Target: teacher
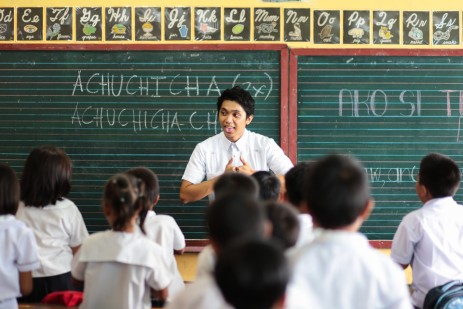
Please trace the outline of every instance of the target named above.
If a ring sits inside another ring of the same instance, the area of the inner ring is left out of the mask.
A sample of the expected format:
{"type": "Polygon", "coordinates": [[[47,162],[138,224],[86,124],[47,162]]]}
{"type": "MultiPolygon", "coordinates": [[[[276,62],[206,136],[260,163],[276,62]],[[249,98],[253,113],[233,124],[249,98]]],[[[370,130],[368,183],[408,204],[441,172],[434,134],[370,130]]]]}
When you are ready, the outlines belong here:
{"type": "Polygon", "coordinates": [[[196,201],[208,196],[213,200],[213,186],[218,177],[225,172],[238,172],[251,175],[256,171],[265,170],[271,170],[277,175],[282,176],[294,165],[273,139],[247,130],[246,126],[252,122],[254,116],[255,102],[250,93],[238,86],[224,91],[218,99],[217,103],[218,119],[222,132],[205,140],[196,146],[190,158],[182,178],[182,182],[180,190],[180,200],[184,203],[196,201]]]}

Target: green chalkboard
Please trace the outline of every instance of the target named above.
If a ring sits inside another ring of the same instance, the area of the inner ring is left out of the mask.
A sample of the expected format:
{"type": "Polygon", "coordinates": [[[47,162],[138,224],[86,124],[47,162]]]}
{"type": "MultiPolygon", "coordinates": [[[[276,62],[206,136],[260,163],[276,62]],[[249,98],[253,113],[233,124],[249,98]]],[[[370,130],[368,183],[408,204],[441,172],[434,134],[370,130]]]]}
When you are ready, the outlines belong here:
{"type": "MultiPolygon", "coordinates": [[[[463,53],[436,51],[431,53],[411,51],[402,52],[347,50],[328,53],[318,52],[315,56],[306,51],[293,54],[298,69],[291,77],[297,80],[297,97],[290,104],[290,108],[297,119],[297,146],[297,161],[312,160],[329,153],[340,153],[354,155],[363,162],[371,182],[373,196],[376,201],[376,208],[362,230],[370,240],[391,240],[403,216],[421,205],[415,191],[415,182],[421,158],[429,152],[439,152],[449,155],[463,168],[463,53]]],[[[460,190],[456,197],[457,202],[463,200],[460,190]]]]}
{"type": "Polygon", "coordinates": [[[100,50],[90,50],[85,46],[68,50],[55,46],[39,47],[32,50],[0,50],[0,160],[15,168],[20,178],[24,161],[32,148],[39,145],[50,144],[64,148],[73,161],[73,185],[70,197],[79,207],[90,232],[100,231],[109,228],[101,210],[102,191],[105,181],[112,175],[136,166],[148,166],[159,175],[161,186],[161,199],[154,211],[171,215],[176,219],[187,239],[207,239],[204,222],[206,200],[186,205],[179,202],[179,189],[181,177],[195,144],[221,131],[216,119],[216,99],[224,89],[239,85],[249,90],[256,100],[256,114],[250,129],[280,141],[281,48],[259,49],[234,48],[221,46],[211,48],[182,46],[174,49],[166,47],[150,51],[148,47],[126,49],[106,46],[100,50]]]}

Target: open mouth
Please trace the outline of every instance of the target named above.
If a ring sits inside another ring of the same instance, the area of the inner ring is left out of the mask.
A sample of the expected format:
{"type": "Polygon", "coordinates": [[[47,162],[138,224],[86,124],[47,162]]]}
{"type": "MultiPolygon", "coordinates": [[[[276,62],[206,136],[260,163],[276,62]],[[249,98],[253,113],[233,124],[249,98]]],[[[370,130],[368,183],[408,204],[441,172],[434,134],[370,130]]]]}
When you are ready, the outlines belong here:
{"type": "Polygon", "coordinates": [[[233,127],[225,126],[224,128],[224,132],[229,134],[234,132],[235,128],[233,127]]]}

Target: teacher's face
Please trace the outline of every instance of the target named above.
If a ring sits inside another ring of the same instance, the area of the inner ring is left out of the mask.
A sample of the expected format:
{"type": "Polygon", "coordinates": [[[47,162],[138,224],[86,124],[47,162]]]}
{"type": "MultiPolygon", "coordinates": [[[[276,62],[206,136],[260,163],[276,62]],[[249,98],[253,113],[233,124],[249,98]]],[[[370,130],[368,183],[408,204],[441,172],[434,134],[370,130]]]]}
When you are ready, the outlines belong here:
{"type": "Polygon", "coordinates": [[[244,133],[246,126],[253,120],[253,114],[246,118],[246,113],[240,104],[234,101],[226,100],[222,102],[222,104],[219,113],[219,121],[223,131],[228,140],[235,142],[239,140],[244,133]]]}

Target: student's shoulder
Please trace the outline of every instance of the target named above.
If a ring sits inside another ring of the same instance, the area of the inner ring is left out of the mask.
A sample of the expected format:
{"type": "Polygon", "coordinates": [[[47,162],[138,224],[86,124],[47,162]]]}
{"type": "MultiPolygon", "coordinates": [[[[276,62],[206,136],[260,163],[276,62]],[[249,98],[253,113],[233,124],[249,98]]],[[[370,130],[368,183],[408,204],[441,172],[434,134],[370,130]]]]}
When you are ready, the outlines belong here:
{"type": "Polygon", "coordinates": [[[102,231],[93,233],[88,236],[85,240],[82,245],[82,247],[88,247],[97,244],[106,242],[106,241],[112,237],[112,232],[109,230],[105,230],[107,231],[102,231]]]}
{"type": "Polygon", "coordinates": [[[56,202],[57,203],[48,205],[42,208],[30,207],[25,207],[28,208],[32,208],[41,209],[52,212],[72,212],[79,211],[77,207],[74,202],[67,198],[63,198],[61,199],[56,201],[56,202]]]}
{"type": "Polygon", "coordinates": [[[424,216],[426,216],[425,210],[422,204],[420,207],[411,211],[404,215],[400,223],[400,226],[408,226],[417,224],[421,221],[424,216]]]}
{"type": "Polygon", "coordinates": [[[15,216],[11,215],[2,215],[4,216],[0,216],[0,230],[8,230],[8,234],[13,234],[18,236],[28,234],[33,235],[33,233],[31,229],[23,222],[17,219],[15,216]]]}
{"type": "Polygon", "coordinates": [[[155,224],[168,225],[170,226],[173,225],[177,225],[176,221],[175,220],[172,216],[163,214],[158,214],[151,219],[151,221],[155,224]]]}
{"type": "Polygon", "coordinates": [[[172,309],[180,308],[187,309],[207,309],[211,308],[226,309],[233,309],[227,305],[221,293],[212,276],[207,275],[199,278],[194,282],[187,285],[185,289],[177,295],[167,308],[172,309]]]}

